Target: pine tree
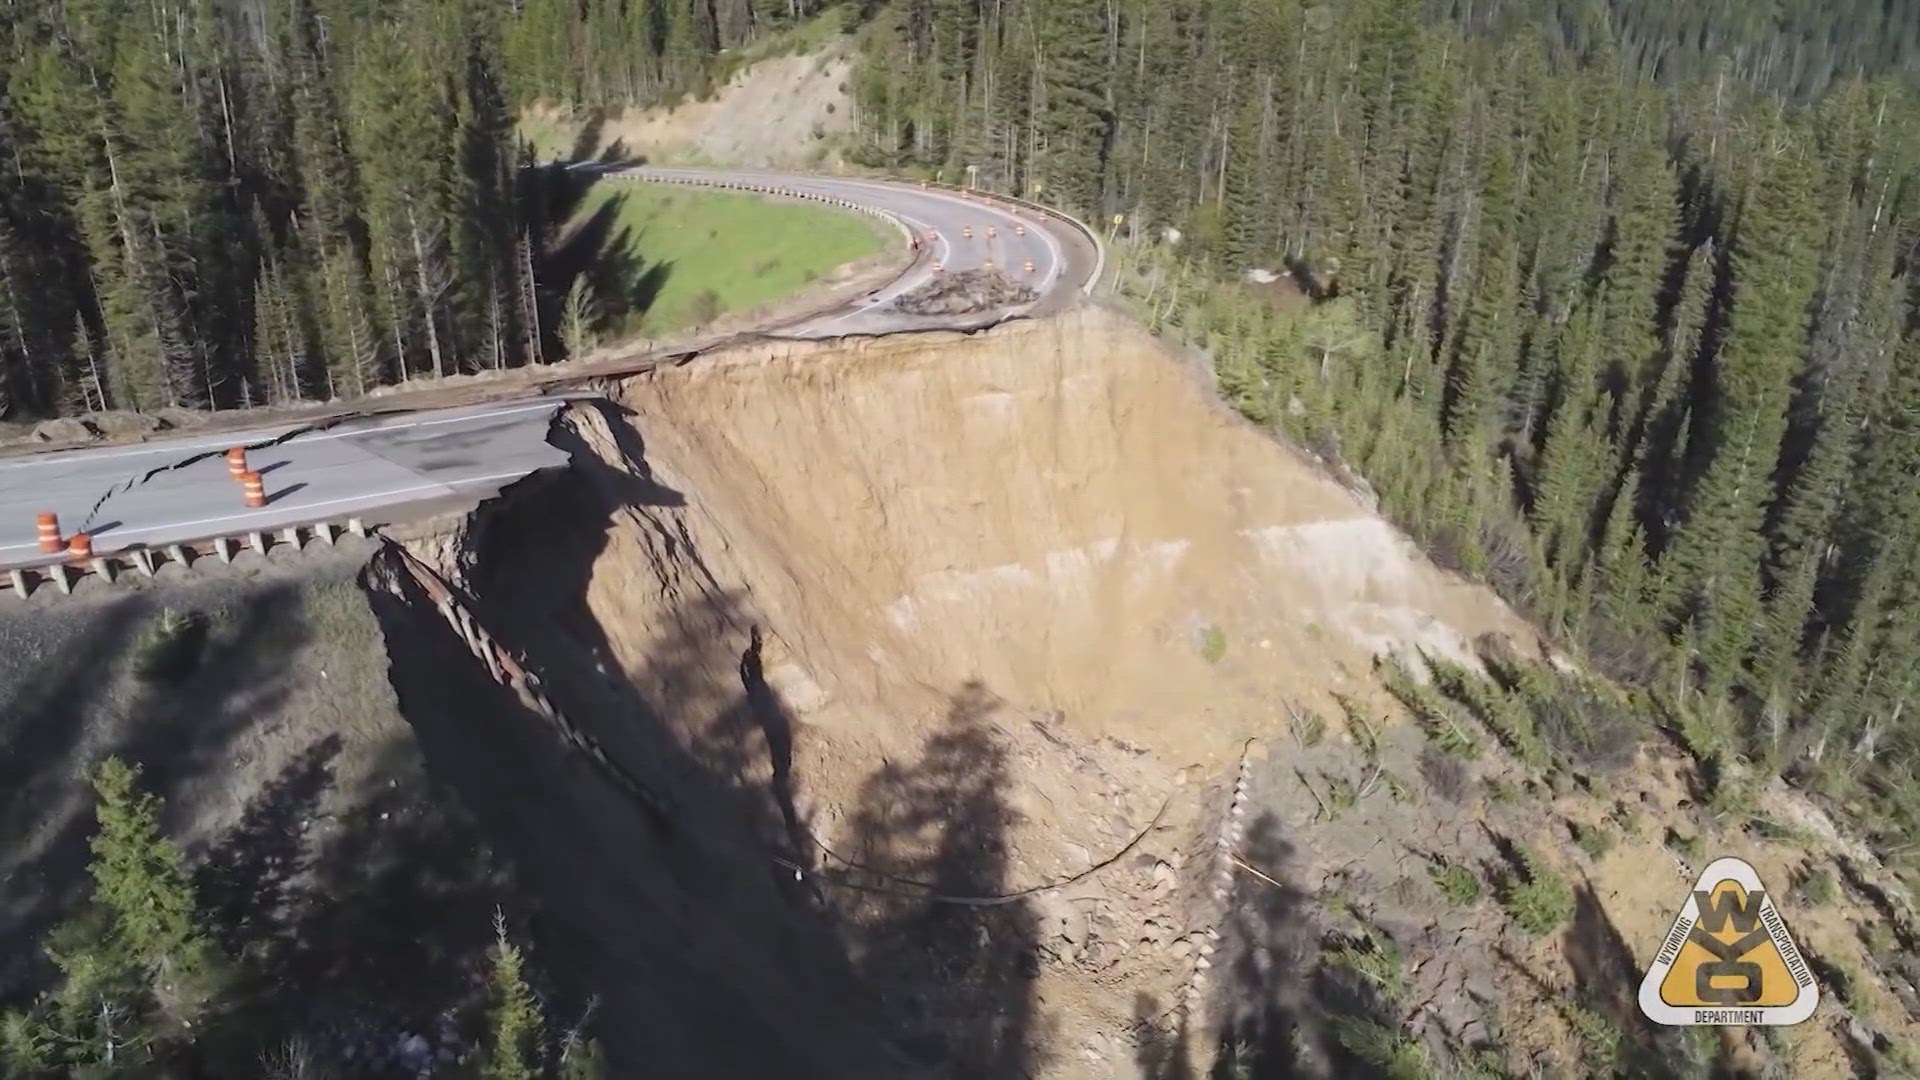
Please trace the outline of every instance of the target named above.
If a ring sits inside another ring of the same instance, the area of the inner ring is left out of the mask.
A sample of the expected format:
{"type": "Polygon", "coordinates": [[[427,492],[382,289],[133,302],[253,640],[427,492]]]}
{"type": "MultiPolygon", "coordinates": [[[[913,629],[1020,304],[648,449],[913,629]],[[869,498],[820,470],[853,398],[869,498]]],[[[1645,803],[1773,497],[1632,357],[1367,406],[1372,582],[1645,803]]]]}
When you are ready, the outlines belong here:
{"type": "Polygon", "coordinates": [[[122,960],[152,977],[156,997],[177,1016],[188,1020],[207,1005],[218,974],[216,960],[199,922],[194,896],[178,849],[159,832],[159,800],[138,788],[138,770],[110,757],[94,773],[99,831],[91,842],[95,901],[111,918],[111,941],[122,960]]]}
{"type": "Polygon", "coordinates": [[[522,951],[508,938],[503,914],[495,913],[496,942],[491,954],[489,988],[493,999],[489,1019],[489,1032],[479,1073],[487,1080],[531,1080],[540,1074],[540,1048],[543,1037],[543,1021],[539,1005],[526,981],[522,951]]]}
{"type": "Polygon", "coordinates": [[[1682,621],[1690,616],[1697,628],[1710,701],[1730,682],[1751,638],[1759,607],[1762,516],[1785,428],[1787,399],[1805,342],[1807,306],[1813,292],[1810,171],[1803,147],[1784,131],[1775,131],[1757,148],[1760,158],[1734,233],[1732,308],[1714,376],[1715,401],[1702,429],[1711,444],[1705,472],[1687,507],[1687,519],[1667,559],[1680,589],[1682,621]]]}

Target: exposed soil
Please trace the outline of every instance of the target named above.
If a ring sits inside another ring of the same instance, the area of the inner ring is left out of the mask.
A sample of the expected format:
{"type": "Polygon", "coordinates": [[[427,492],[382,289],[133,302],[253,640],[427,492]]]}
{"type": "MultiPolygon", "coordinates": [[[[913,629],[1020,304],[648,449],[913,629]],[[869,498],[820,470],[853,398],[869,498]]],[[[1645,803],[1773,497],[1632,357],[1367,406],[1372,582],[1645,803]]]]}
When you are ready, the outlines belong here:
{"type": "Polygon", "coordinates": [[[454,535],[413,547],[453,581],[481,622],[534,672],[575,736],[503,688],[391,566],[381,609],[407,715],[542,891],[557,955],[623,1019],[602,1031],[615,1065],[663,1075],[1192,1076],[1236,1057],[1254,1075],[1358,1075],[1370,1069],[1333,1032],[1340,1015],[1396,1016],[1437,1062],[1488,1050],[1524,1074],[1583,1076],[1599,1051],[1575,1023],[1578,1005],[1619,1035],[1618,1058],[1652,1075],[1703,1075],[1712,1068],[1831,1075],[1851,1067],[1850,1041],[1908,1037],[1900,970],[1872,963],[1846,935],[1883,920],[1855,894],[1787,917],[1809,948],[1870,974],[1884,1008],[1834,1007],[1787,1035],[1695,1039],[1645,1024],[1632,1003],[1637,981],[1695,873],[1667,841],[1668,830],[1699,838],[1698,858],[1743,853],[1784,891],[1803,852],[1846,849],[1806,800],[1776,785],[1761,798],[1767,814],[1810,824],[1772,848],[1693,806],[1691,764],[1661,746],[1595,763],[1585,778],[1529,771],[1487,739],[1471,761],[1439,752],[1380,690],[1375,657],[1443,655],[1470,666],[1487,639],[1534,651],[1531,631],[1488,591],[1444,574],[1317,467],[1221,410],[1191,372],[1133,324],[1097,309],[981,331],[822,342],[749,342],[609,385],[610,404],[575,406],[555,431],[577,468],[515,488],[454,535]],[[1571,918],[1531,937],[1495,902],[1495,883],[1512,879],[1522,844],[1572,884],[1571,918]],[[1327,957],[1389,946],[1399,958],[1398,1014],[1327,957]],[[1444,900],[1428,870],[1436,855],[1474,869],[1483,893],[1464,907],[1444,900]],[[1573,842],[1572,822],[1607,824],[1620,840],[1597,860],[1573,842]],[[1308,715],[1324,722],[1324,740],[1300,734],[1308,715]]]}
{"type": "Polygon", "coordinates": [[[557,438],[575,454],[576,474],[526,483],[483,511],[462,536],[416,548],[463,585],[484,625],[528,661],[559,708],[676,811],[661,824],[552,742],[550,726],[495,686],[432,609],[389,576],[396,601],[381,605],[404,706],[437,760],[460,758],[467,788],[500,793],[478,810],[532,870],[572,955],[624,1021],[607,1035],[612,1056],[670,1074],[779,1068],[788,1076],[860,1069],[956,1076],[1117,1076],[1139,1067],[1150,1032],[1184,997],[1204,929],[1214,921],[1212,842],[1248,735],[1273,729],[1284,699],[1320,704],[1371,684],[1370,657],[1391,644],[1465,655],[1478,634],[1525,631],[1503,604],[1437,571],[1336,484],[1224,413],[1142,331],[1100,311],[980,333],[742,346],[617,385],[607,408],[577,407],[557,438]],[[988,908],[929,897],[987,898],[1071,877],[1123,851],[1125,858],[1068,886],[988,908]],[[513,743],[453,739],[472,729],[518,733],[513,743]],[[717,1044],[700,1035],[718,1016],[737,1034],[717,1044]]]}
{"type": "Polygon", "coordinates": [[[850,91],[854,63],[842,48],[821,53],[764,59],[745,67],[706,100],[687,99],[672,106],[632,110],[579,123],[543,115],[536,123],[574,131],[572,154],[578,158],[640,159],[653,164],[720,164],[752,168],[838,169],[840,148],[854,129],[854,105],[850,91]]]}

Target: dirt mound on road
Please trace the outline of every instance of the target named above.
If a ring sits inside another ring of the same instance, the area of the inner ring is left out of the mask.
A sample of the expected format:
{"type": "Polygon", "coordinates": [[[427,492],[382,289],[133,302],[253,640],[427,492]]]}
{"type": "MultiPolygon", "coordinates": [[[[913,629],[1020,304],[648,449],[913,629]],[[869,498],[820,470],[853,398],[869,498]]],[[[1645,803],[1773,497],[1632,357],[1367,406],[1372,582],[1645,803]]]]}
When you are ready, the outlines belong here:
{"type": "Polygon", "coordinates": [[[1039,295],[1028,286],[1015,282],[996,270],[980,269],[943,274],[924,285],[897,298],[894,305],[900,311],[918,315],[955,315],[979,312],[1031,302],[1039,295]]]}

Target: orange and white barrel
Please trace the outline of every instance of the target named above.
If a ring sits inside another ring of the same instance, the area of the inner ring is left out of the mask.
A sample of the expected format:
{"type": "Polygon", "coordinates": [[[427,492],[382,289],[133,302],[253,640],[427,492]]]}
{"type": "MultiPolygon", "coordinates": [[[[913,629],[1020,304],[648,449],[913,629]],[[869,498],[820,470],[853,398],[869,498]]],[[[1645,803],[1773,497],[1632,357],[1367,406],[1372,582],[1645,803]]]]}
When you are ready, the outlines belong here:
{"type": "Polygon", "coordinates": [[[245,447],[236,446],[226,450],[225,457],[230,477],[237,482],[242,480],[249,469],[247,458],[247,452],[245,447]]]}
{"type": "Polygon", "coordinates": [[[66,546],[67,553],[70,560],[77,561],[91,559],[93,554],[90,535],[85,532],[77,532],[70,537],[66,546]]]}
{"type": "Polygon", "coordinates": [[[57,514],[49,512],[38,513],[36,521],[39,552],[50,554],[57,553],[64,549],[65,543],[61,535],[57,514]]]}
{"type": "Polygon", "coordinates": [[[263,479],[258,471],[248,470],[241,478],[245,506],[249,508],[261,508],[267,505],[263,479]]]}

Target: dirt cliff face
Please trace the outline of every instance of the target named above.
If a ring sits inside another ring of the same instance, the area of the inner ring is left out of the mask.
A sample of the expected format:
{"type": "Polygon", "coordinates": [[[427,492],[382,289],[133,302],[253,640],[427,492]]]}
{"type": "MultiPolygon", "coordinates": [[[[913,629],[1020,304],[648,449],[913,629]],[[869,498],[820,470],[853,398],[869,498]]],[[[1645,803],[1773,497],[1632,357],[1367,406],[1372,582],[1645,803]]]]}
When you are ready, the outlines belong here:
{"type": "Polygon", "coordinates": [[[1463,654],[1473,636],[1522,629],[1499,602],[1432,569],[1406,542],[1303,460],[1218,410],[1192,376],[1133,324],[1095,310],[978,333],[742,346],[610,387],[609,402],[575,406],[554,433],[577,467],[514,488],[445,542],[415,545],[610,765],[598,767],[557,740],[555,724],[499,688],[392,566],[375,565],[400,698],[435,759],[464,790],[498,791],[477,809],[520,853],[563,952],[621,1021],[605,1032],[615,1060],[686,1074],[773,1068],[785,1075],[1113,1076],[1156,1067],[1184,1049],[1149,1045],[1138,1033],[1171,1028],[1204,987],[1220,909],[1218,844],[1250,734],[1273,730],[1286,702],[1371,692],[1370,658],[1391,647],[1463,654]],[[647,811],[600,773],[621,771],[665,811],[647,811]]]}
{"type": "MultiPolygon", "coordinates": [[[[626,383],[615,392],[642,434],[652,475],[693,502],[689,520],[828,697],[905,709],[919,687],[942,693],[971,679],[1024,706],[1062,711],[1081,731],[1122,737],[1187,760],[1218,760],[1285,697],[1297,699],[1344,686],[1361,690],[1372,655],[1391,645],[1463,653],[1465,641],[1486,631],[1521,632],[1520,624],[1490,595],[1438,572],[1348,493],[1270,440],[1223,413],[1151,337],[1127,321],[1095,310],[966,337],[938,335],[742,349],[626,383]]],[[[610,576],[593,601],[616,619],[636,619],[631,591],[610,576]]]]}

